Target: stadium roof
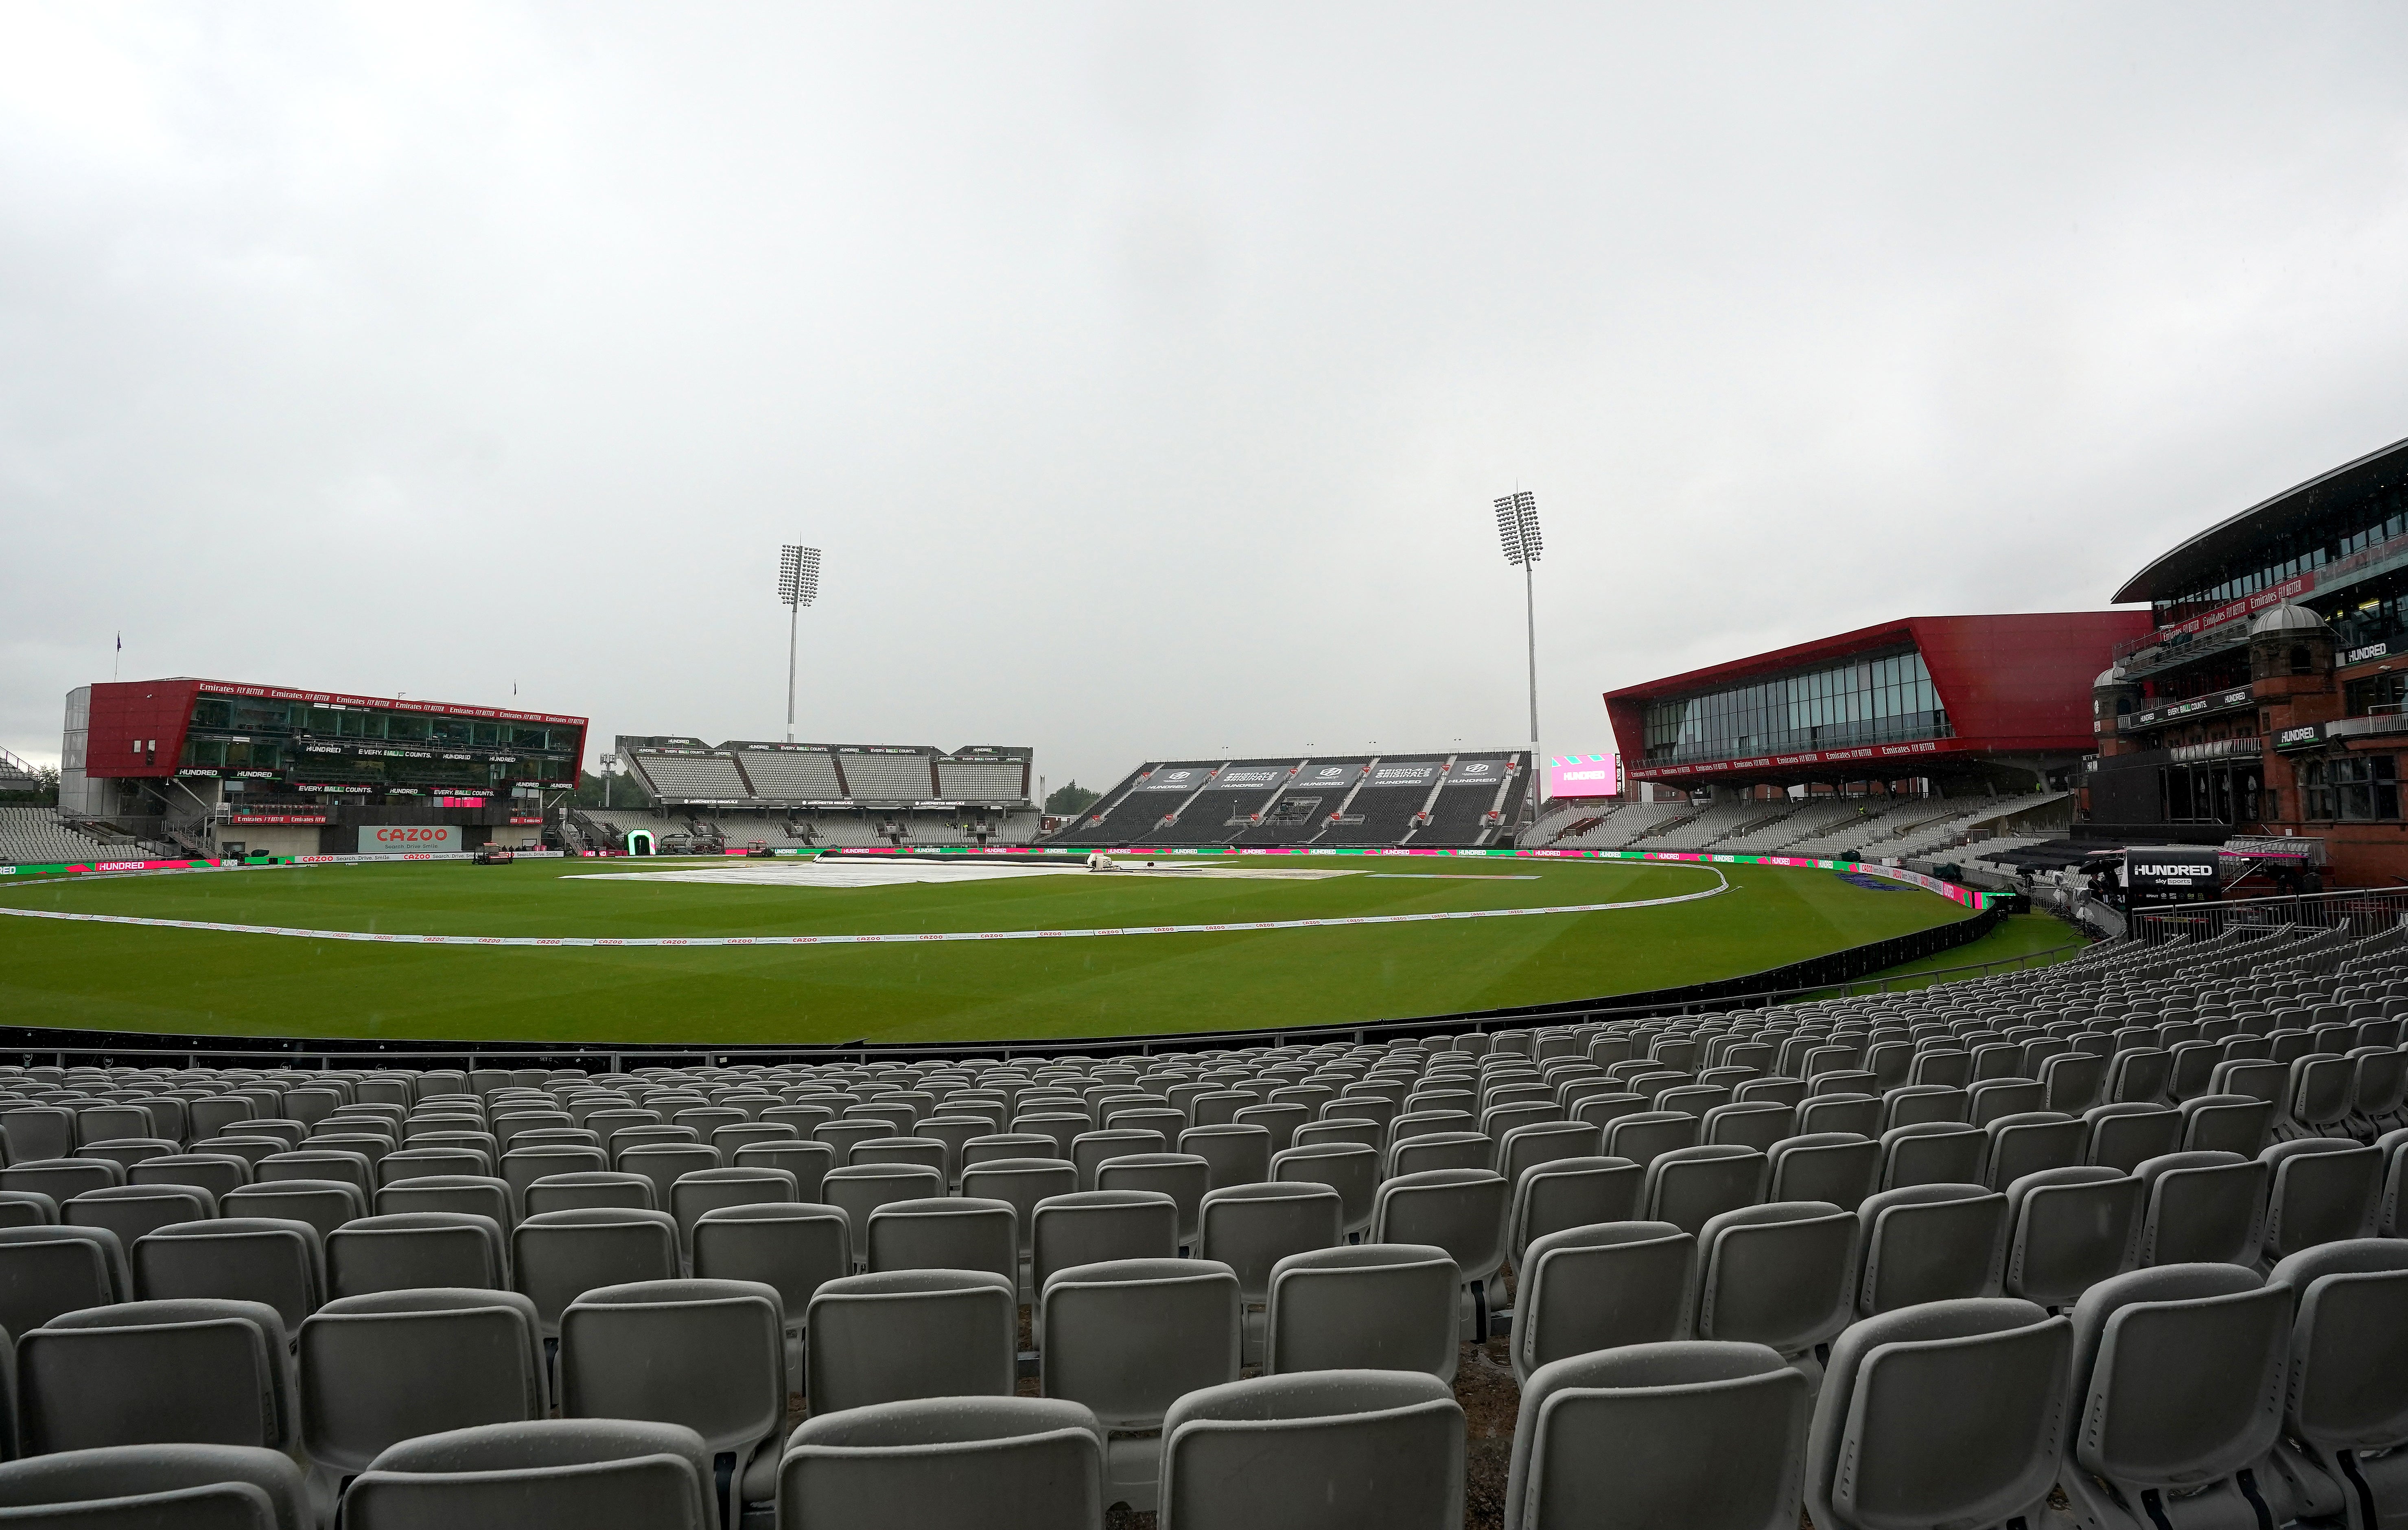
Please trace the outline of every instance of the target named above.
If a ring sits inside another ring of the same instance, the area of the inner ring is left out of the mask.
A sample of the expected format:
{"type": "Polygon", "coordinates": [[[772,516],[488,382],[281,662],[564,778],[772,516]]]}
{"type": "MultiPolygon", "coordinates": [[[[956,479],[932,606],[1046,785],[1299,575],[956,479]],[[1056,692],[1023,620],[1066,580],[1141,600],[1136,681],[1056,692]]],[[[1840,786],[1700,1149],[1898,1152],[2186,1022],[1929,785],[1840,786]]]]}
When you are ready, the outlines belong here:
{"type": "Polygon", "coordinates": [[[2389,472],[2408,468],[2408,440],[2401,440],[2339,466],[2271,497],[2203,531],[2154,560],[2124,583],[2112,599],[2116,605],[2176,597],[2200,584],[2212,573],[2264,536],[2313,522],[2335,497],[2354,492],[2389,472]]]}

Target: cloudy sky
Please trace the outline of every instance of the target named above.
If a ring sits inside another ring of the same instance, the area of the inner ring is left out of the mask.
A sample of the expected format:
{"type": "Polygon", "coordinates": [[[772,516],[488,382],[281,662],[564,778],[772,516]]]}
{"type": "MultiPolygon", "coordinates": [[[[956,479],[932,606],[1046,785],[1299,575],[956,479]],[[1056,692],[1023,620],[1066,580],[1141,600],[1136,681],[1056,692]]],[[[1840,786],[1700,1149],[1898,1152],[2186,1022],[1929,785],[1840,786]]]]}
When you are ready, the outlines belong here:
{"type": "Polygon", "coordinates": [[[2094,608],[2155,551],[2267,494],[2408,433],[2408,9],[2396,5],[1583,6],[32,5],[0,4],[0,745],[54,760],[63,693],[109,673],[209,676],[580,712],[597,731],[782,736],[786,621],[773,586],[780,542],[825,548],[824,596],[802,621],[801,736],[836,741],[1033,744],[1044,775],[1101,784],[1146,755],[1512,743],[1525,733],[1522,579],[1498,554],[1489,500],[1531,488],[1547,528],[1538,585],[1543,737],[1550,752],[1606,747],[1601,689],[1896,615],[2094,608]]]}

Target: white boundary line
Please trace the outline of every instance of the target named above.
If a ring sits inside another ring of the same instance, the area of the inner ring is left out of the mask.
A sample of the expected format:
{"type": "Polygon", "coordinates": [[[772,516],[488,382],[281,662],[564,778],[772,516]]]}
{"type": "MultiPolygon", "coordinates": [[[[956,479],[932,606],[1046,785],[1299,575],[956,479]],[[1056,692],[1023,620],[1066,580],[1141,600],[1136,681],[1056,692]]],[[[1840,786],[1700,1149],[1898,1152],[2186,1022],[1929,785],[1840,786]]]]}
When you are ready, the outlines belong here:
{"type": "Polygon", "coordinates": [[[538,948],[687,948],[858,945],[1249,932],[1604,912],[1675,905],[1713,896],[1731,890],[1726,876],[1713,866],[1698,865],[1715,878],[1715,887],[1692,894],[1643,900],[1556,907],[1125,928],[766,937],[494,937],[387,934],[265,926],[27,908],[0,905],[2,916],[174,929],[370,943],[538,948]]]}

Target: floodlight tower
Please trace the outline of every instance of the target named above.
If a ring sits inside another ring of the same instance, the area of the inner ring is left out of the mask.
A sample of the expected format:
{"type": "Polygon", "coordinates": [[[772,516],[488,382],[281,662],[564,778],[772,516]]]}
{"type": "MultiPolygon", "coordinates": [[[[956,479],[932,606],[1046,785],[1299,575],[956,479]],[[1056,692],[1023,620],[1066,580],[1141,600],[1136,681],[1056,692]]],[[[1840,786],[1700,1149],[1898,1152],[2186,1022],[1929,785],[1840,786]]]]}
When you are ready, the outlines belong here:
{"type": "Polygon", "coordinates": [[[779,589],[781,600],[790,608],[789,682],[786,743],[793,743],[796,710],[796,660],[799,608],[813,604],[818,589],[821,551],[815,548],[789,544],[782,546],[779,589]]]}
{"type": "Polygon", "coordinates": [[[1526,577],[1526,614],[1528,647],[1529,700],[1533,775],[1539,775],[1538,689],[1536,680],[1534,567],[1542,553],[1541,535],[1532,493],[1519,491],[1494,502],[1501,546],[1507,563],[1523,567],[1526,577]]]}

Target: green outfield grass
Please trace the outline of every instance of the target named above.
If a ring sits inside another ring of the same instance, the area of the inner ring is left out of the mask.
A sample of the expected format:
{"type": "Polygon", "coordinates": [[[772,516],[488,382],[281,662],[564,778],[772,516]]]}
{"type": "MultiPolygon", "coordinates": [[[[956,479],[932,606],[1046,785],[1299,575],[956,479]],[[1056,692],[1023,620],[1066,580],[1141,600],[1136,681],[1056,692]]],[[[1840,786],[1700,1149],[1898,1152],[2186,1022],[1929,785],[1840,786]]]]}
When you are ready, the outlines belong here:
{"type": "Polygon", "coordinates": [[[2010,915],[1976,940],[1873,974],[1850,989],[1858,994],[1876,979],[1884,981],[1888,992],[1898,992],[2019,970],[2034,970],[2070,959],[2094,943],[2054,916],[2042,912],[2010,915]],[[1991,967],[1989,973],[1963,970],[1980,964],[2006,964],[1991,967]]]}
{"type": "MultiPolygon", "coordinates": [[[[1915,889],[1865,889],[1827,871],[1728,865],[1729,892],[1698,901],[1604,912],[1327,928],[921,944],[713,948],[485,948],[379,944],[0,917],[0,1019],[9,1023],[205,1034],[735,1044],[1060,1037],[1364,1021],[1586,998],[1736,976],[1968,917],[1959,905],[1915,889]]],[[[494,937],[742,937],[1071,929],[1554,907],[1677,896],[1714,886],[1713,871],[1688,865],[1416,858],[1246,857],[1244,866],[1346,871],[1315,880],[1064,875],[862,888],[700,885],[630,879],[695,863],[528,861],[494,868],[453,863],[333,866],[113,878],[0,886],[0,904],[68,911],[281,927],[494,937]]]]}

